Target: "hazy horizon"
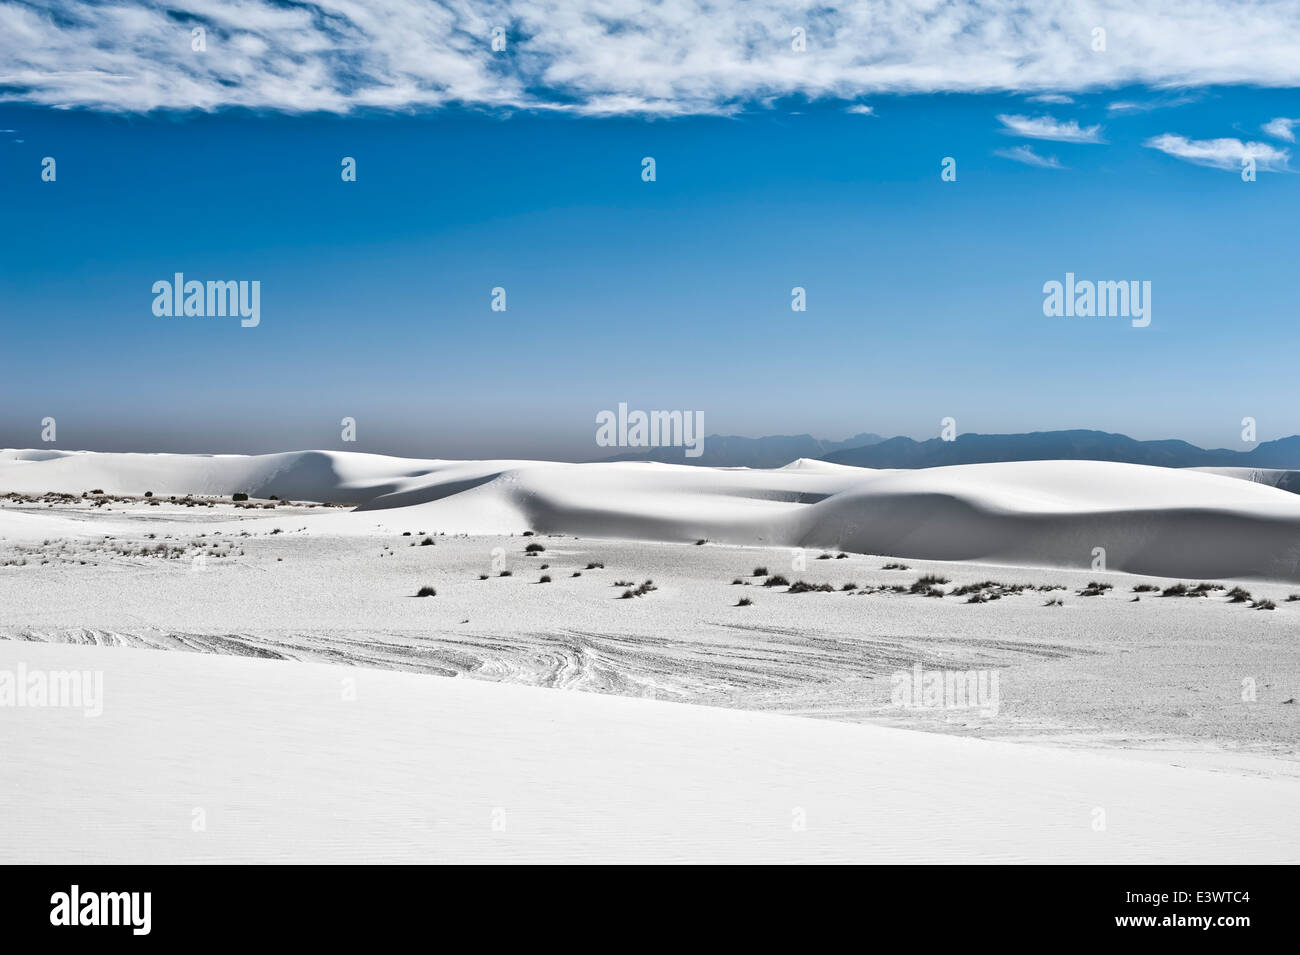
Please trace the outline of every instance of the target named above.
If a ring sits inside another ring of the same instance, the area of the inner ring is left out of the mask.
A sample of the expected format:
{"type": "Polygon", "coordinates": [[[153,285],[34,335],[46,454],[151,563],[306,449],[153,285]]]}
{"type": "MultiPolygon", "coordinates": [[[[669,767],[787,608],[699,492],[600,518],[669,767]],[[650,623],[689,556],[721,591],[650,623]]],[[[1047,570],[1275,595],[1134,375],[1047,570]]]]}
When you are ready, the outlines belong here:
{"type": "MultiPolygon", "coordinates": [[[[498,449],[481,453],[451,454],[443,452],[445,444],[432,441],[424,450],[417,444],[404,451],[375,445],[374,441],[341,442],[335,429],[335,441],[287,446],[241,446],[233,436],[226,437],[231,443],[216,447],[204,447],[199,439],[169,441],[167,447],[141,446],[122,441],[99,442],[99,446],[75,446],[64,439],[53,445],[46,443],[13,444],[0,439],[0,450],[39,450],[150,454],[170,453],[204,455],[252,455],[309,451],[344,451],[413,458],[441,458],[526,459],[577,463],[601,460],[655,450],[651,448],[619,447],[606,448],[592,447],[583,436],[575,436],[568,454],[562,453],[554,442],[538,443],[537,439],[498,444],[486,443],[485,447],[498,449]]],[[[1248,451],[1265,443],[1295,436],[1291,434],[1262,436],[1258,442],[1247,443],[1240,440],[1218,444],[1205,444],[1175,435],[1140,436],[1102,428],[1066,428],[1037,428],[1022,432],[995,430],[958,430],[957,437],[973,434],[989,436],[1081,431],[1120,435],[1138,441],[1183,441],[1205,450],[1248,451]]],[[[876,433],[884,440],[902,437],[921,442],[940,437],[940,428],[929,434],[898,434],[886,431],[859,430],[850,435],[836,436],[809,431],[760,434],[737,434],[706,431],[706,438],[739,438],[749,440],[808,437],[831,443],[842,443],[859,434],[876,433]]],[[[848,444],[844,447],[856,447],[864,445],[848,444]]],[[[682,463],[692,463],[687,457],[682,463]]]]}

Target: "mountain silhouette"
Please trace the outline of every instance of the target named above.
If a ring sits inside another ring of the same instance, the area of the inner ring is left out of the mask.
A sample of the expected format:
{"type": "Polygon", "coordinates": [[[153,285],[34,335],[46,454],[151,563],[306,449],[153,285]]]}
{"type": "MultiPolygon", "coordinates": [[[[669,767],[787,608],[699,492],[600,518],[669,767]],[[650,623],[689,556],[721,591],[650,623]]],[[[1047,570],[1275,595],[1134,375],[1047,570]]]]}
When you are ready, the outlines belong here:
{"type": "Polygon", "coordinates": [[[963,464],[1041,460],[1097,460],[1171,467],[1238,467],[1300,469],[1300,435],[1259,444],[1251,450],[1207,449],[1176,439],[1141,441],[1119,434],[1088,430],[1066,430],[1015,434],[990,435],[967,432],[950,441],[934,438],[919,442],[907,437],[898,437],[855,448],[840,449],[821,456],[834,463],[876,468],[919,468],[963,464]]]}
{"type": "Polygon", "coordinates": [[[627,452],[599,459],[603,461],[657,461],[669,463],[708,466],[766,468],[780,467],[800,458],[821,458],[830,453],[845,449],[859,449],[884,439],[879,434],[863,433],[842,441],[831,441],[815,438],[807,434],[788,436],[783,435],[752,438],[737,436],[711,435],[704,437],[702,455],[695,458],[686,458],[682,447],[663,447],[627,452]]]}

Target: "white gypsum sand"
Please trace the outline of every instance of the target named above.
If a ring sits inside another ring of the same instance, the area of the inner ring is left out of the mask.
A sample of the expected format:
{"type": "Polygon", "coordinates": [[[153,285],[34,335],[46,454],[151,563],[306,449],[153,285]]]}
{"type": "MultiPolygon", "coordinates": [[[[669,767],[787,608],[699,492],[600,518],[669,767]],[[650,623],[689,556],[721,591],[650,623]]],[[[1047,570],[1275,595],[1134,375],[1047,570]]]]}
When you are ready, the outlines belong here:
{"type": "Polygon", "coordinates": [[[3,862],[808,862],[1267,863],[1299,860],[1293,810],[1300,782],[1134,762],[1105,755],[751,713],[352,668],[133,650],[0,642],[0,668],[93,669],[104,673],[103,715],[89,719],[74,709],[18,709],[0,719],[0,810],[7,822],[0,857],[3,862]]]}
{"type": "MultiPolygon", "coordinates": [[[[1291,602],[1300,498],[1271,486],[1213,474],[1091,462],[1050,462],[877,472],[803,460],[774,470],[696,468],[671,465],[416,461],[328,451],[249,457],[0,452],[0,506],[0,649],[22,653],[93,653],[95,643],[222,655],[165,654],[178,682],[206,672],[228,698],[295,692],[308,663],[349,664],[330,680],[397,678],[464,687],[489,711],[516,683],[713,706],[689,732],[711,736],[756,712],[821,717],[796,723],[799,733],[827,740],[864,722],[936,731],[949,743],[1054,742],[1060,755],[1140,761],[1170,772],[1172,762],[1289,787],[1296,777],[1300,601],[1291,602]],[[897,707],[890,695],[896,673],[922,670],[996,673],[1001,684],[998,710],[897,707]],[[834,591],[795,593],[752,574],[758,568],[834,591]],[[1219,587],[1194,598],[1159,597],[1160,589],[1207,579],[1219,587]],[[910,589],[925,574],[947,579],[939,599],[910,589]],[[358,510],[266,502],[269,494],[298,501],[346,501],[358,510]],[[280,658],[294,662],[244,661],[232,687],[229,655],[280,658]],[[1095,547],[1106,547],[1108,570],[1092,570],[1095,547]],[[262,499],[242,508],[228,499],[237,490],[262,499]],[[622,595],[649,578],[657,589],[626,599],[622,595]],[[1251,600],[1233,602],[1234,585],[1251,591],[1251,600]]],[[[743,826],[698,843],[697,858],[866,858],[881,844],[924,854],[919,833],[848,838],[844,854],[808,839],[808,856],[751,856],[743,826]]],[[[81,730],[19,714],[32,738],[15,751],[34,761],[48,744],[93,761],[107,711],[81,730]]],[[[1209,842],[1178,856],[1176,835],[1152,861],[1235,860],[1208,852],[1229,831],[1251,844],[1260,815],[1242,790],[1228,787],[1221,809],[1242,819],[1207,831],[1209,842]]],[[[607,844],[604,857],[577,832],[565,850],[561,830],[582,824],[553,805],[553,840],[544,851],[517,843],[500,858],[626,858],[607,844]]],[[[172,792],[170,770],[141,751],[125,757],[136,792],[124,820],[150,814],[148,787],[172,792]]],[[[240,745],[328,757],[329,744],[282,740],[278,726],[249,726],[240,745]]],[[[125,653],[118,683],[137,687],[158,654],[125,653]]],[[[1060,791],[1046,783],[999,797],[1047,810],[1060,791]]],[[[192,858],[187,829],[158,838],[156,858],[192,858]]],[[[18,813],[31,838],[85,807],[69,803],[40,820],[18,813]]],[[[858,770],[831,761],[818,786],[853,790],[858,770]]],[[[317,832],[323,859],[371,851],[317,832]]],[[[968,858],[1013,858],[973,835],[962,847],[968,858]]],[[[630,808],[622,839],[659,842],[653,822],[639,828],[630,808]]],[[[1293,858],[1296,826],[1272,832],[1276,858],[1293,858]]],[[[937,769],[895,784],[936,788],[951,785],[937,769]]],[[[444,805],[468,819],[483,808],[461,792],[444,805]]],[[[467,832],[463,858],[494,856],[467,832]]],[[[236,858],[246,827],[212,858],[236,858]]],[[[935,735],[910,733],[897,746],[927,747],[935,735]]],[[[514,779],[506,750],[497,786],[514,779]]],[[[593,774],[601,752],[580,747],[593,774]]],[[[396,847],[366,858],[404,858],[396,847]]],[[[768,779],[760,791],[786,791],[768,779]]]]}
{"type": "MultiPolygon", "coordinates": [[[[506,534],[530,528],[542,532],[666,541],[706,538],[724,543],[829,548],[934,560],[972,560],[1079,568],[1093,566],[1095,548],[1105,548],[1107,569],[1165,576],[1300,578],[1300,496],[1251,480],[1200,471],[1092,461],[1038,461],[882,472],[801,460],[781,469],[709,468],[637,462],[582,464],[512,461],[451,462],[320,451],[255,456],[100,454],[86,452],[0,451],[0,490],[75,493],[97,488],[113,493],[249,495],[353,503],[365,511],[422,506],[421,518],[449,533],[506,534]]],[[[354,515],[334,525],[340,533],[374,526],[354,515]]]]}

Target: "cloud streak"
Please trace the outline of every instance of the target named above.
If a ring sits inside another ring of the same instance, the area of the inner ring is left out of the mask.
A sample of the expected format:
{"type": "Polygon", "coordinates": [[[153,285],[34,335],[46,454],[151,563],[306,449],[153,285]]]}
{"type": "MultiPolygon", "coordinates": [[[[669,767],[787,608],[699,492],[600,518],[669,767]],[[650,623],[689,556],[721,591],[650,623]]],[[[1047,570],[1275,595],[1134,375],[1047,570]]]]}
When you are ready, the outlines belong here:
{"type": "Polygon", "coordinates": [[[1031,146],[1022,145],[1007,149],[994,151],[996,155],[1024,164],[1040,168],[1055,169],[1066,169],[1055,156],[1042,156],[1036,153],[1031,146]]]}
{"type": "Polygon", "coordinates": [[[1166,133],[1149,139],[1143,144],[1179,159],[1199,165],[1226,170],[1240,170],[1244,159],[1253,158],[1258,171],[1287,171],[1290,153],[1266,143],[1246,142],[1233,138],[1221,138],[1209,140],[1191,140],[1178,135],[1166,133]]]}
{"type": "Polygon", "coordinates": [[[1262,127],[1262,131],[1275,138],[1295,143],[1296,139],[1294,131],[1295,127],[1300,124],[1300,119],[1279,117],[1272,120],[1262,127]]]}
{"type": "Polygon", "coordinates": [[[1148,0],[1092,0],[1086,3],[1025,5],[1007,0],[947,4],[889,0],[836,7],[819,0],[668,0],[653,4],[624,0],[327,0],[287,4],[273,0],[120,0],[114,3],[48,0],[38,5],[0,0],[0,100],[118,111],[244,107],[289,111],[434,108],[454,103],[485,108],[555,109],[588,114],[670,114],[727,113],[787,96],[851,100],[879,93],[1011,91],[1060,97],[1072,92],[1134,84],[1158,86],[1241,84],[1300,87],[1300,6],[1289,0],[1148,0]],[[1091,50],[1092,29],[1107,28],[1106,52],[1091,50]],[[191,30],[206,30],[206,51],[192,50],[191,30]],[[495,29],[504,30],[506,50],[491,49],[495,29]],[[795,50],[794,30],[802,30],[806,46],[795,50]]]}
{"type": "Polygon", "coordinates": [[[1049,116],[1031,117],[1004,114],[997,117],[1005,127],[1003,131],[1020,137],[1074,143],[1103,143],[1101,126],[1080,127],[1077,121],[1059,121],[1049,116]]]}

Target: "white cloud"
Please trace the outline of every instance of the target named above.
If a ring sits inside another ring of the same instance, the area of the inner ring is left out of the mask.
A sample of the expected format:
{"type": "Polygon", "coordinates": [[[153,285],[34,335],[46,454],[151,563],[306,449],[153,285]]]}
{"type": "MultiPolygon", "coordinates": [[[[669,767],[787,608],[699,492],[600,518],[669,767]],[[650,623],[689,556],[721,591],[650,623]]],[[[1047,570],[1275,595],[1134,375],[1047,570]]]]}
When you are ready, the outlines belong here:
{"type": "Polygon", "coordinates": [[[1289,152],[1266,143],[1246,142],[1233,138],[1223,138],[1208,140],[1190,140],[1181,136],[1166,133],[1146,140],[1145,145],[1180,159],[1196,164],[1221,169],[1240,170],[1244,158],[1254,158],[1258,171],[1286,171],[1290,158],[1289,152]]]}
{"type": "Polygon", "coordinates": [[[875,112],[874,107],[868,105],[858,104],[847,107],[847,112],[859,115],[874,115],[875,112]]]}
{"type": "Polygon", "coordinates": [[[1295,143],[1296,137],[1293,129],[1300,124],[1300,119],[1278,117],[1272,120],[1262,127],[1262,131],[1273,137],[1295,143]]]}
{"type": "Polygon", "coordinates": [[[1097,125],[1081,128],[1076,121],[1059,121],[1049,116],[1033,117],[1003,114],[997,117],[1005,127],[1004,131],[1021,137],[1065,142],[1084,143],[1102,143],[1101,127],[1097,125]]]}
{"type": "Polygon", "coordinates": [[[1169,108],[1181,106],[1196,102],[1199,97],[1194,94],[1181,94],[1179,95],[1169,95],[1143,101],[1116,101],[1108,104],[1107,109],[1111,113],[1142,112],[1148,112],[1164,108],[1169,108]]]}
{"type": "Polygon", "coordinates": [[[1027,97],[1029,101],[1037,103],[1059,105],[1063,105],[1072,104],[1074,101],[1073,97],[1067,95],[1055,93],[1044,93],[1027,97]]]}
{"type": "Polygon", "coordinates": [[[303,0],[116,0],[110,2],[0,0],[0,100],[123,111],[239,106],[293,111],[426,108],[455,103],[487,108],[546,108],[588,113],[724,113],[787,96],[853,101],[881,93],[1004,91],[1057,98],[1078,91],[1126,86],[1184,87],[1232,84],[1300,87],[1300,4],[1278,0],[1114,0],[1035,4],[996,0],[965,4],[892,0],[834,6],[823,0],[454,0],[303,0]],[[1107,52],[1091,51],[1091,30],[1101,23],[1107,28],[1107,52]],[[490,36],[495,27],[507,28],[507,50],[493,53],[490,36]],[[207,29],[207,51],[192,51],[190,30],[207,29]],[[806,51],[791,49],[795,26],[806,31],[806,51]]]}
{"type": "Polygon", "coordinates": [[[996,155],[1021,163],[1041,168],[1056,169],[1066,169],[1055,156],[1041,156],[1035,152],[1031,146],[1021,145],[1012,148],[994,151],[996,155]]]}

